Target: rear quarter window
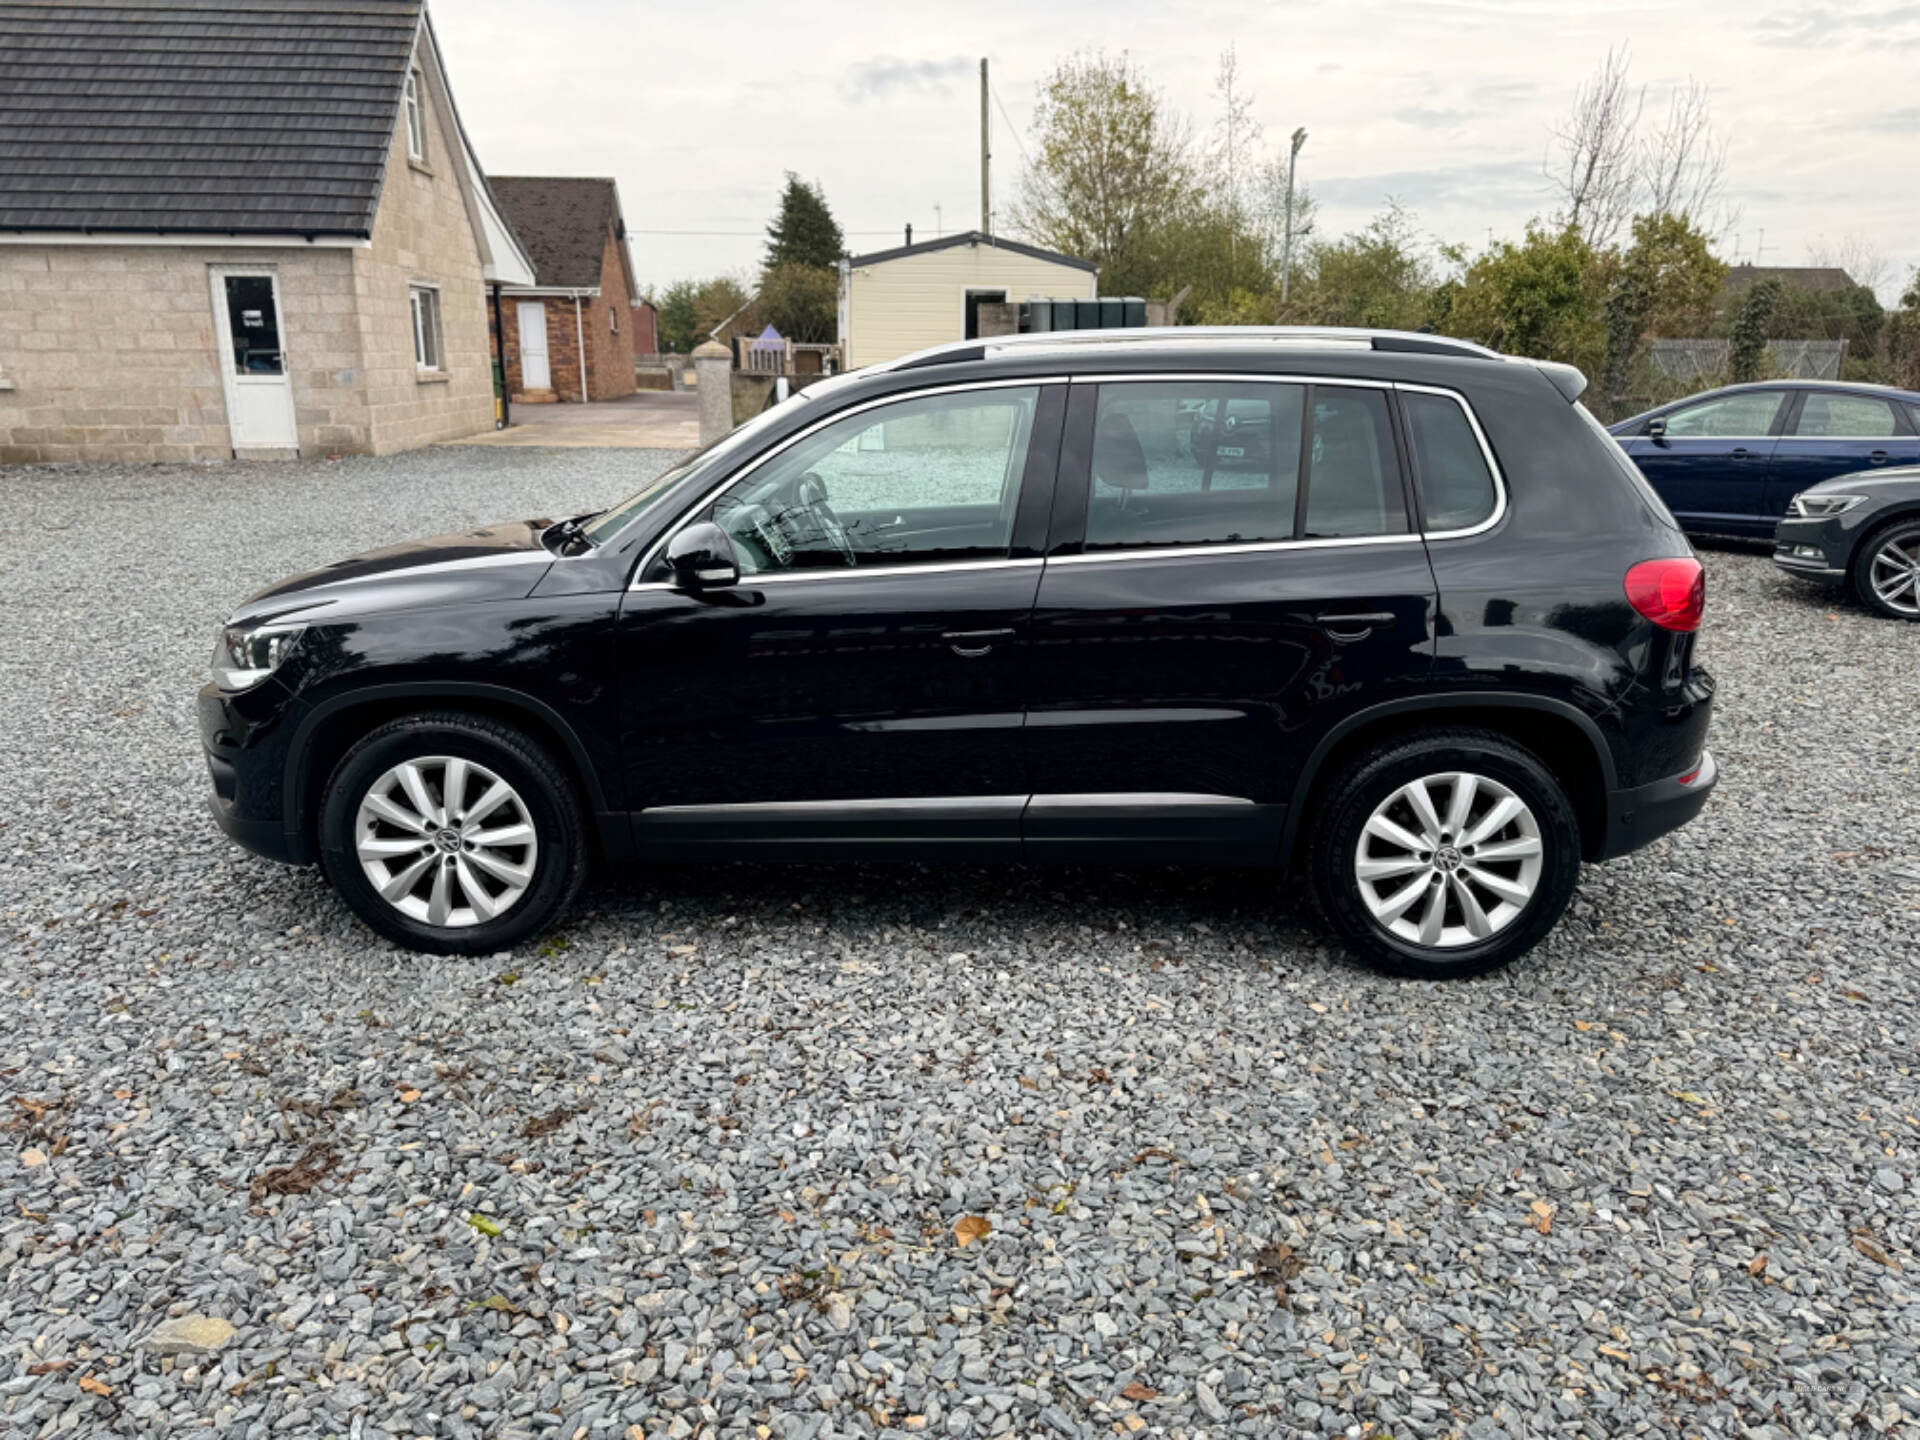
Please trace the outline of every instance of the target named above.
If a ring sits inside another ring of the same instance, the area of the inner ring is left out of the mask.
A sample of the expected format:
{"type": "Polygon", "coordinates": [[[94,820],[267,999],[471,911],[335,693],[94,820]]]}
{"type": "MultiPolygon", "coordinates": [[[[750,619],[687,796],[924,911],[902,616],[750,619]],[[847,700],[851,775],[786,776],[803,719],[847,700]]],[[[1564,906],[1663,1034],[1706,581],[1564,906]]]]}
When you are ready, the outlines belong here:
{"type": "Polygon", "coordinates": [[[1428,533],[1468,529],[1489,519],[1497,508],[1498,494],[1494,477],[1478,437],[1461,402],[1449,396],[1403,390],[1401,399],[1416,470],[1428,533]]]}

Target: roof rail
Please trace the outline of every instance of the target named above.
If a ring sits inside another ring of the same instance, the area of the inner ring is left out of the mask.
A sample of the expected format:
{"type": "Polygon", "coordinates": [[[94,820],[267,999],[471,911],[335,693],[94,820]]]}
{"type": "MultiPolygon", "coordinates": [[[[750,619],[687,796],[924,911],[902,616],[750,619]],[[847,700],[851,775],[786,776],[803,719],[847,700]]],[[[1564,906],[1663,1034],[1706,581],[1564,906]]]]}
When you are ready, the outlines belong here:
{"type": "Polygon", "coordinates": [[[873,367],[878,370],[897,370],[970,361],[1001,354],[1022,354],[1096,347],[1198,343],[1368,349],[1391,352],[1459,356],[1465,358],[1500,359],[1500,353],[1473,342],[1433,334],[1340,327],[1268,326],[1170,326],[1037,332],[953,342],[919,351],[873,367]]]}

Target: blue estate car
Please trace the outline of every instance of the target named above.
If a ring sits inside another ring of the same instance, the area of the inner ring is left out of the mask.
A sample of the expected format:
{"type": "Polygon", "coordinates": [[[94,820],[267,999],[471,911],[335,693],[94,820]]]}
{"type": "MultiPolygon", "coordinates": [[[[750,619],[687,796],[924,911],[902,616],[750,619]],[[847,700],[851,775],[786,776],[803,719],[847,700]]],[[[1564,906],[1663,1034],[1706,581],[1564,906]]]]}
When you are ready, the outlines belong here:
{"type": "Polygon", "coordinates": [[[1920,464],[1920,394],[1881,386],[1814,381],[1769,381],[1717,389],[1664,406],[1608,427],[1688,532],[1770,537],[1795,495],[1812,485],[1842,474],[1920,464]]]}

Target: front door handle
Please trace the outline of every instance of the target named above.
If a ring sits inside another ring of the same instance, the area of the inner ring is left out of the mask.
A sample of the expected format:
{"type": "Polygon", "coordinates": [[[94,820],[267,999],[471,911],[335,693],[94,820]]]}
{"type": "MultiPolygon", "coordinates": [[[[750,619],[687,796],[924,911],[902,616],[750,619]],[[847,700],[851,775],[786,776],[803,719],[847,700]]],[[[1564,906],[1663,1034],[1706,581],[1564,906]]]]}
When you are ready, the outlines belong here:
{"type": "Polygon", "coordinates": [[[997,642],[1013,637],[1016,633],[1011,627],[987,630],[946,632],[942,637],[949,645],[955,654],[963,658],[980,658],[989,654],[997,642]]]}
{"type": "Polygon", "coordinates": [[[1744,461],[1755,457],[1755,453],[1744,447],[1737,447],[1730,452],[1730,458],[1736,461],[1744,461]]]}
{"type": "Polygon", "coordinates": [[[1885,450],[1875,450],[1869,454],[1869,462],[1874,465],[1881,465],[1887,463],[1889,456],[1885,450]]]}

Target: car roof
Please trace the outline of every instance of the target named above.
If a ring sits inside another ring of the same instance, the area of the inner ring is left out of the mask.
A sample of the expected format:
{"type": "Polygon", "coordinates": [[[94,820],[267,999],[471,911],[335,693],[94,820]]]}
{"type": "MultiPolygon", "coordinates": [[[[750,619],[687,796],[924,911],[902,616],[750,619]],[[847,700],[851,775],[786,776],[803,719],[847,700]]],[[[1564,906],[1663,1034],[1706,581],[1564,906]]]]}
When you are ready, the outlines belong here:
{"type": "Polygon", "coordinates": [[[1818,390],[1861,393],[1913,403],[1920,402],[1920,392],[1875,383],[1801,378],[1796,377],[1747,382],[1717,387],[1685,396],[1643,413],[1650,414],[1714,396],[1760,390],[1818,390]]]}

